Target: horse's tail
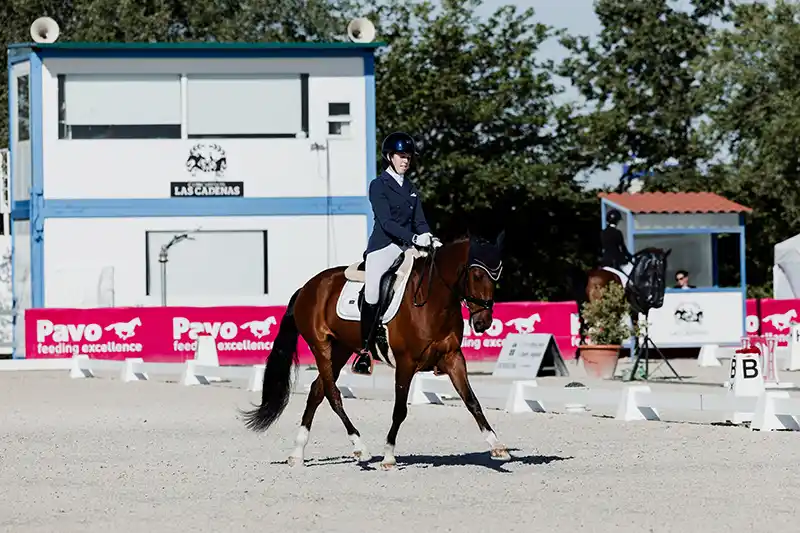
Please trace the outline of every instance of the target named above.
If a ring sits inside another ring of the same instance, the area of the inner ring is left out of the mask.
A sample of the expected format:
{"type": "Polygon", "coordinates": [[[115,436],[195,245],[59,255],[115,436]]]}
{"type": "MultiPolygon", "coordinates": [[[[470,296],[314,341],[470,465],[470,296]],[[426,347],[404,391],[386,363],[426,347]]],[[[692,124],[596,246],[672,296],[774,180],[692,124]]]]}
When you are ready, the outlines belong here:
{"type": "Polygon", "coordinates": [[[298,363],[297,349],[299,332],[296,323],[294,313],[295,302],[300,290],[299,288],[292,296],[280,324],[279,331],[267,359],[264,374],[261,405],[252,410],[241,412],[246,427],[257,432],[262,432],[268,429],[279,417],[289,403],[291,382],[290,377],[291,366],[298,363]]]}

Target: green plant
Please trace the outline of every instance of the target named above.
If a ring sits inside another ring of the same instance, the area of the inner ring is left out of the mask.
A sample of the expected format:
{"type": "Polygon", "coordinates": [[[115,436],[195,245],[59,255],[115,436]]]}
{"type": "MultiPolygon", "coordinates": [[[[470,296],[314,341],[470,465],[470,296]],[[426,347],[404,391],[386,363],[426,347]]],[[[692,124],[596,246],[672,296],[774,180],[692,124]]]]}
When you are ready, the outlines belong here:
{"type": "Polygon", "coordinates": [[[593,345],[619,345],[632,336],[638,335],[639,331],[634,329],[628,324],[631,308],[625,297],[624,289],[620,284],[612,283],[605,287],[599,288],[596,293],[598,297],[594,301],[586,302],[582,305],[581,313],[589,339],[593,345]]]}

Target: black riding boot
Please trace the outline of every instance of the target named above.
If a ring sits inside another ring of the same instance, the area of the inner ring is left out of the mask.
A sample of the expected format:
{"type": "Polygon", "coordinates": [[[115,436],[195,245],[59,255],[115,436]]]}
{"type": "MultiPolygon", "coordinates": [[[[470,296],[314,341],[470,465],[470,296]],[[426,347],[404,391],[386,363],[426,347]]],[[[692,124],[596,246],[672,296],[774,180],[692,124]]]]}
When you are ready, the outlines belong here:
{"type": "Polygon", "coordinates": [[[361,333],[362,349],[356,356],[351,368],[353,373],[367,375],[371,375],[374,361],[370,352],[370,336],[377,317],[378,304],[370,304],[363,300],[361,312],[361,333]]]}

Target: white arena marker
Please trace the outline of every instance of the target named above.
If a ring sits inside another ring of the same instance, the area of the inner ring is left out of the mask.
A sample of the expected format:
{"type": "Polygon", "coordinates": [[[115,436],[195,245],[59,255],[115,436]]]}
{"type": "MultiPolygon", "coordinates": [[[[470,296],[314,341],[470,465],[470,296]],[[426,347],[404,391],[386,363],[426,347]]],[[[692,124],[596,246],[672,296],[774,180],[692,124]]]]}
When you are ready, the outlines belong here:
{"type": "Polygon", "coordinates": [[[506,401],[505,412],[510,413],[525,413],[534,412],[543,413],[547,411],[539,400],[528,400],[525,393],[527,388],[538,387],[536,380],[519,380],[513,382],[506,401]]]}
{"type": "Polygon", "coordinates": [[[79,355],[74,355],[71,359],[70,378],[76,379],[79,378],[84,378],[95,377],[89,366],[89,355],[81,354],[79,355]]]}
{"type": "Polygon", "coordinates": [[[623,389],[619,404],[617,408],[616,419],[624,421],[637,421],[641,420],[658,421],[660,418],[656,409],[646,405],[640,405],[637,395],[645,395],[651,392],[650,386],[644,385],[631,385],[623,389]]]}
{"type": "Polygon", "coordinates": [[[718,367],[722,366],[717,356],[719,349],[719,345],[715,344],[704,344],[701,348],[697,361],[698,366],[703,367],[718,367]]]}
{"type": "Polygon", "coordinates": [[[800,370],[800,324],[792,323],[790,331],[788,351],[787,356],[784,361],[783,369],[789,371],[800,370]]]}
{"type": "Polygon", "coordinates": [[[265,369],[265,365],[263,364],[261,365],[254,365],[252,368],[252,372],[248,382],[247,391],[258,392],[262,391],[263,387],[263,382],[265,369]]]}
{"type": "MultiPolygon", "coordinates": [[[[215,338],[207,334],[199,334],[197,340],[197,347],[194,355],[194,359],[199,365],[214,366],[219,366],[219,361],[215,338]]],[[[214,376],[206,376],[205,379],[209,382],[218,382],[222,381],[220,377],[214,376]]]]}
{"type": "MultiPolygon", "coordinates": [[[[758,397],[764,394],[765,388],[760,361],[760,355],[757,353],[737,353],[743,350],[739,349],[732,356],[730,366],[730,383],[729,394],[735,397],[758,397]]],[[[734,411],[728,421],[735,424],[751,421],[753,417],[753,412],[742,412],[734,411]]]]}
{"type": "Polygon", "coordinates": [[[779,409],[776,409],[776,400],[789,399],[791,395],[786,391],[765,391],[759,398],[755,408],[755,412],[750,426],[751,430],[768,431],[781,430],[788,429],[796,431],[800,430],[800,426],[794,416],[787,413],[781,413],[779,409]]]}
{"type": "Polygon", "coordinates": [[[412,405],[428,404],[443,405],[445,404],[437,392],[432,391],[427,387],[433,385],[431,388],[437,388],[438,382],[445,382],[450,383],[449,376],[430,376],[417,373],[413,377],[409,393],[408,403],[412,405]]]}
{"type": "Polygon", "coordinates": [[[197,363],[194,359],[185,360],[184,369],[180,379],[180,384],[186,386],[191,386],[204,384],[208,384],[208,382],[202,383],[198,378],[196,374],[195,367],[197,363]]]}
{"type": "Polygon", "coordinates": [[[144,380],[149,380],[147,373],[139,371],[137,370],[136,365],[143,362],[143,358],[126,358],[121,370],[120,377],[121,381],[126,382],[144,380]]]}

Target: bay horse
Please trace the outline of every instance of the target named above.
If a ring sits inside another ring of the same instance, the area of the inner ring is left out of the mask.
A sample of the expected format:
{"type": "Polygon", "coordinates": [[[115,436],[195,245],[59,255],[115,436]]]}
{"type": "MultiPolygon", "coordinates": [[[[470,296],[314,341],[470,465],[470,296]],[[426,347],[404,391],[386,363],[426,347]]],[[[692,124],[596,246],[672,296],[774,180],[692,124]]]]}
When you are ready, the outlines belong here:
{"type": "MultiPolygon", "coordinates": [[[[478,426],[489,446],[491,458],[498,460],[510,460],[511,456],[488,422],[468,380],[465,357],[461,350],[464,327],[461,306],[463,300],[468,308],[472,327],[478,332],[485,332],[492,325],[495,283],[503,270],[501,256],[504,235],[502,231],[494,243],[481,238],[466,236],[445,244],[438,249],[428,249],[427,254],[415,260],[397,313],[388,324],[389,344],[395,359],[395,399],[391,426],[385,440],[385,449],[381,466],[385,469],[396,467],[395,448],[397,433],[407,414],[407,400],[414,373],[437,369],[447,375],[478,426]],[[421,291],[423,302],[417,301],[421,291]]],[[[358,431],[345,412],[336,382],[343,367],[361,345],[360,322],[342,320],[336,313],[337,300],[346,282],[344,266],[325,269],[307,281],[291,298],[265,366],[261,404],[254,409],[242,412],[246,428],[259,432],[266,431],[279,417],[288,405],[290,394],[290,370],[298,363],[297,346],[299,336],[305,340],[313,353],[319,373],[311,386],[293,450],[287,461],[290,466],[303,466],[305,449],[316,409],[325,398],[341,420],[353,447],[353,454],[358,462],[366,462],[372,459],[358,431]]]]}
{"type": "MultiPolygon", "coordinates": [[[[630,318],[634,331],[638,330],[639,315],[644,307],[653,308],[660,307],[663,300],[664,288],[664,279],[668,257],[672,249],[665,250],[653,247],[647,247],[633,254],[632,264],[633,264],[628,281],[624,287],[626,299],[631,306],[630,318]]],[[[595,267],[587,273],[585,283],[577,296],[576,301],[578,308],[580,341],[576,354],[576,361],[580,356],[580,346],[585,345],[586,330],[582,312],[583,303],[596,301],[600,296],[599,289],[614,283],[622,285],[620,278],[615,274],[601,267],[595,267]]],[[[639,337],[635,335],[632,355],[638,349],[639,337]]]]}

